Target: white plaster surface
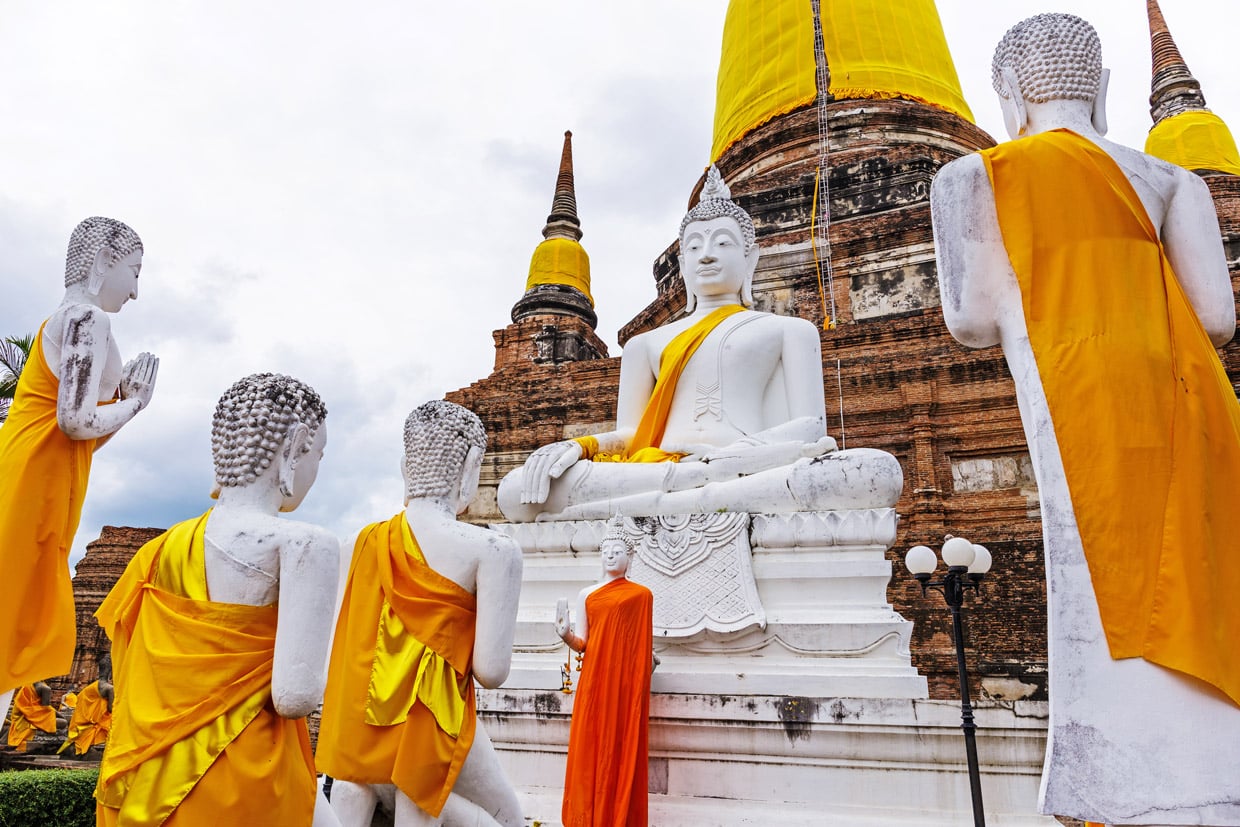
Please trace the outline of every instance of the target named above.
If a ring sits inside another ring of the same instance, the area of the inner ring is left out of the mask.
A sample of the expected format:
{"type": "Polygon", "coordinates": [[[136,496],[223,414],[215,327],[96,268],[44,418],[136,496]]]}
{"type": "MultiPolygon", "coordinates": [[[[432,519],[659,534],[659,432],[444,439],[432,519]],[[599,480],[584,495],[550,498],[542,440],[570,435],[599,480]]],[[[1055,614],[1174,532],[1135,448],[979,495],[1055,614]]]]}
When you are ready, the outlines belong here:
{"type": "MultiPolygon", "coordinates": [[[[943,167],[931,191],[945,321],[955,338],[978,348],[1001,343],[1016,384],[1018,403],[1040,490],[1048,579],[1050,731],[1042,787],[1041,811],[1113,824],[1240,825],[1240,709],[1175,674],[1140,659],[1113,661],[1104,637],[1046,399],[1026,329],[1019,289],[1003,246],[989,182],[979,157],[970,155],[943,167]]],[[[1094,127],[1097,110],[1089,102],[1056,100],[1041,105],[1004,99],[1012,129],[1023,128],[1027,134],[1065,126],[1097,143],[1123,167],[1160,233],[1170,259],[1205,328],[1217,345],[1228,340],[1234,331],[1235,311],[1212,201],[1198,177],[1139,152],[1104,140],[1094,127]]]]}
{"type": "MultiPolygon", "coordinates": [[[[892,567],[883,554],[895,539],[896,515],[893,509],[748,515],[707,515],[721,520],[748,519],[748,544],[757,601],[766,625],[748,623],[736,630],[686,629],[656,637],[656,651],[662,661],[651,680],[655,692],[758,694],[800,693],[827,696],[926,698],[926,681],[912,668],[909,647],[912,625],[895,612],[885,598],[892,567]]],[[[606,525],[601,521],[554,521],[494,526],[520,543],[525,556],[524,579],[515,637],[512,673],[505,688],[555,690],[561,686],[560,666],[566,662],[566,649],[551,627],[558,597],[576,592],[599,579],[597,548],[606,525]]],[[[654,591],[656,616],[674,616],[687,599],[672,577],[642,582],[654,591]]]]}
{"type": "MultiPolygon", "coordinates": [[[[763,824],[790,825],[951,825],[972,823],[959,705],[950,702],[785,696],[670,695],[656,692],[652,699],[650,741],[650,822],[654,827],[763,824]]],[[[526,817],[550,825],[558,824],[571,697],[557,693],[499,690],[480,693],[479,710],[492,734],[503,765],[519,789],[526,817]]],[[[1023,702],[1012,704],[981,704],[976,712],[987,823],[1001,827],[1056,825],[1056,820],[1036,814],[1037,782],[1043,748],[1046,704],[1023,702]]]]}

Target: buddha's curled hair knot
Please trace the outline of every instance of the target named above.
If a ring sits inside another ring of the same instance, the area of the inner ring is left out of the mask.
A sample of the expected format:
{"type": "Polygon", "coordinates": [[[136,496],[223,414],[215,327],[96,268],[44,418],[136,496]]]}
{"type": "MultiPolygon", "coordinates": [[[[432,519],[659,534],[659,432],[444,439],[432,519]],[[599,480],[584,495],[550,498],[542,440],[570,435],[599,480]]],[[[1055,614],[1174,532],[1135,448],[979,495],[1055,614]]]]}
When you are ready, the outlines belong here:
{"type": "Polygon", "coordinates": [[[618,513],[606,522],[606,531],[600,541],[600,549],[605,542],[612,541],[618,541],[625,545],[628,553],[633,554],[637,549],[637,542],[633,535],[627,530],[625,518],[618,513]]]}
{"type": "Polygon", "coordinates": [[[297,424],[305,424],[311,432],[302,450],[307,452],[327,414],[326,407],[314,389],[294,378],[278,374],[262,373],[245,377],[231,386],[218,402],[213,418],[212,445],[216,482],[221,488],[251,484],[274,462],[288,432],[297,424]]]}
{"type": "Polygon", "coordinates": [[[481,421],[473,412],[459,405],[441,400],[435,400],[422,404],[408,415],[404,427],[404,461],[406,476],[406,494],[410,499],[435,497],[456,496],[465,460],[470,448],[486,449],[487,438],[481,421]]]}
{"type": "Polygon", "coordinates": [[[996,48],[992,62],[992,82],[996,92],[1003,95],[1002,70],[1006,67],[1014,72],[1022,95],[1026,101],[1039,104],[1054,100],[1072,100],[1093,101],[1098,94],[1102,70],[1100,39],[1092,25],[1076,15],[1060,13],[1042,13],[1020,22],[1007,31],[996,48]]]}
{"type": "Polygon", "coordinates": [[[100,250],[108,250],[110,265],[137,250],[143,250],[141,239],[135,231],[123,222],[110,218],[95,216],[81,221],[72,232],[67,251],[65,275],[65,287],[87,279],[93,262],[100,250]]]}
{"type": "Polygon", "coordinates": [[[746,211],[731,200],[731,194],[717,167],[713,163],[710,168],[698,203],[685,215],[680,226],[679,236],[683,241],[685,230],[690,223],[710,220],[725,216],[733,218],[739,225],[744,239],[746,252],[750,251],[756,243],[756,231],[752,219],[746,211]]]}

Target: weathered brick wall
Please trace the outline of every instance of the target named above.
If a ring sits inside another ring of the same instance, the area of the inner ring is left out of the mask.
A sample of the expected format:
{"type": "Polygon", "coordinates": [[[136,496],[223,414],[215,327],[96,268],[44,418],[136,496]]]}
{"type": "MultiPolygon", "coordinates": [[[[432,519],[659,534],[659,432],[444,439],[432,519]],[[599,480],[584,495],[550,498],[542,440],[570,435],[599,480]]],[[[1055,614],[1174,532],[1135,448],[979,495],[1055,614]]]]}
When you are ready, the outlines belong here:
{"type": "Polygon", "coordinates": [[[164,529],[105,526],[99,538],[88,544],[85,557],[78,563],[73,580],[74,597],[77,620],[77,640],[73,663],[69,674],[49,682],[57,692],[75,691],[98,678],[98,655],[110,651],[110,642],[94,617],[95,612],[124,570],[129,561],[143,544],[162,533],[164,529]]]}
{"type": "MultiPolygon", "coordinates": [[[[968,350],[949,337],[939,308],[928,194],[933,175],[945,162],[994,142],[977,128],[941,110],[903,101],[843,101],[831,104],[828,163],[832,284],[819,280],[810,225],[819,149],[816,112],[810,107],[779,118],[741,139],[718,163],[736,198],[753,216],[764,254],[754,278],[756,307],[824,323],[834,297],[836,327],[821,331],[830,432],[845,445],[881,448],[898,456],[906,475],[897,543],[889,554],[894,571],[888,597],[898,611],[916,623],[912,645],[914,664],[930,681],[932,698],[958,697],[955,655],[948,611],[937,593],[925,596],[903,567],[902,554],[913,544],[939,545],[948,532],[988,545],[996,561],[982,593],[968,604],[966,644],[974,696],[1046,698],[1046,596],[1039,507],[1011,378],[999,348],[968,350]]],[[[614,411],[619,359],[545,367],[530,365],[517,354],[518,339],[531,333],[511,326],[496,333],[497,369],[493,375],[447,397],[478,411],[493,439],[481,496],[469,515],[477,520],[498,519],[491,487],[536,446],[610,426],[614,411]]],[[[653,263],[657,298],[619,332],[620,342],[679,317],[685,298],[672,243],[653,263]]],[[[1240,292],[1240,177],[1213,176],[1206,179],[1215,198],[1234,283],[1240,292]]],[[[1240,381],[1240,341],[1222,350],[1232,382],[1240,381]]]]}

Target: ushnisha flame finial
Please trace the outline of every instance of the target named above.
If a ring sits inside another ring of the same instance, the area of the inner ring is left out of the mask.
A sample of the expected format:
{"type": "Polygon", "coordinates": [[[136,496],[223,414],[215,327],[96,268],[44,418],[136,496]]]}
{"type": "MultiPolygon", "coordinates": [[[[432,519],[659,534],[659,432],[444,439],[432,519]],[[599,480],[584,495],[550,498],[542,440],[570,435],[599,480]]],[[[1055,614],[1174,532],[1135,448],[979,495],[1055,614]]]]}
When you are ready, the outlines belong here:
{"type": "Polygon", "coordinates": [[[686,227],[691,223],[697,221],[707,221],[724,216],[732,217],[738,224],[745,242],[746,251],[752,250],[756,243],[756,231],[752,219],[747,212],[731,199],[731,192],[716,165],[712,164],[708,171],[698,203],[691,208],[683,219],[680,227],[679,236],[683,239],[686,227]]]}
{"type": "Polygon", "coordinates": [[[701,195],[701,200],[720,200],[731,201],[731,190],[723,180],[721,174],[716,165],[712,164],[708,170],[706,180],[701,195]]]}

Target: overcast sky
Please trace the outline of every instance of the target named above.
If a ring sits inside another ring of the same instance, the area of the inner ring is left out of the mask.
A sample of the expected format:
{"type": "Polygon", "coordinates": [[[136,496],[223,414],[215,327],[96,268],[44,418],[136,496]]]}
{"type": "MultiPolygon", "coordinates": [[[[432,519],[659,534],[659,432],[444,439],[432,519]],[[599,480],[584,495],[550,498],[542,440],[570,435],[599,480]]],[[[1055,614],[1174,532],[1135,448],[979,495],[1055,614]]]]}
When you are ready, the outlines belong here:
{"type": "MultiPolygon", "coordinates": [[[[319,483],[297,515],[345,535],[400,508],[400,432],[409,409],[490,374],[493,362],[491,331],[507,324],[549,209],[564,129],[573,130],[577,197],[603,338],[617,355],[615,332],[654,297],[651,261],[672,241],[690,191],[708,159],[725,0],[588,2],[573,0],[436,4],[408,2],[329,3],[237,0],[134,2],[4,0],[0,48],[0,335],[33,332],[62,299],[65,245],[71,228],[86,215],[108,215],[132,224],[146,244],[139,299],[112,319],[125,358],[147,349],[162,358],[154,402],[97,455],[73,561],[105,524],[161,527],[202,512],[210,486],[209,427],[215,400],[238,377],[265,370],[291,374],[316,386],[329,407],[329,441],[319,483]]],[[[1140,148],[1148,128],[1149,46],[1143,0],[1092,0],[1072,8],[1098,27],[1111,77],[1111,138],[1140,148]]],[[[1235,0],[1162,0],[1171,30],[1214,111],[1240,130],[1240,93],[1232,82],[1238,14],[1235,0]]],[[[966,97],[980,126],[999,138],[1003,124],[988,80],[991,51],[1006,28],[1029,14],[1064,9],[1042,2],[938,2],[966,97]]]]}

